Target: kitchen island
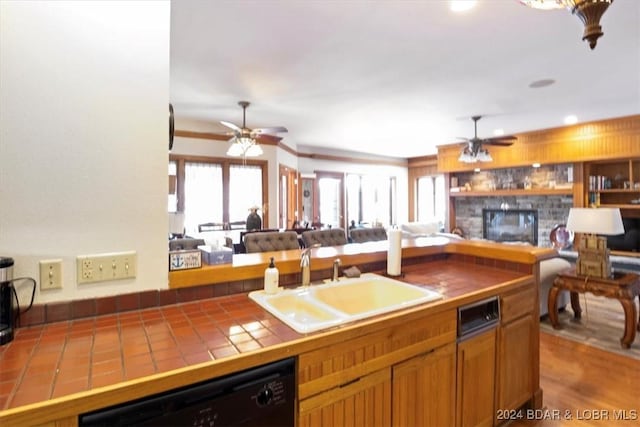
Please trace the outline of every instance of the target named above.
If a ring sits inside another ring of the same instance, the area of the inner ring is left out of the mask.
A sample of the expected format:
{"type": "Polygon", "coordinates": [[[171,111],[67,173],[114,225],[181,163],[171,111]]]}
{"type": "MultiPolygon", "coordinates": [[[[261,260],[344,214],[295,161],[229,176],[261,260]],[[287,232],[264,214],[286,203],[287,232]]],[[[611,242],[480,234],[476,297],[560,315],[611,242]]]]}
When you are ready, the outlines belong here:
{"type": "MultiPolygon", "coordinates": [[[[495,424],[495,411],[515,408],[524,404],[541,408],[542,396],[539,387],[537,293],[538,262],[555,255],[555,251],[538,248],[515,248],[497,244],[417,239],[403,242],[403,281],[436,290],[445,296],[442,300],[306,335],[298,334],[255,304],[243,293],[188,304],[182,311],[192,325],[203,321],[231,337],[230,331],[243,331],[244,339],[233,343],[233,351],[216,352],[217,347],[210,347],[208,360],[195,357],[179,368],[155,364],[154,370],[136,378],[124,376],[122,380],[73,393],[39,397],[32,401],[10,402],[0,416],[1,425],[77,425],[78,414],[128,401],[293,356],[298,358],[298,389],[296,406],[300,425],[321,425],[329,417],[354,416],[381,425],[425,417],[425,408],[434,407],[432,423],[453,424],[456,419],[484,420],[488,415],[495,424]],[[498,328],[483,335],[476,345],[472,339],[462,345],[456,344],[457,308],[493,296],[500,297],[502,316],[498,328]],[[456,373],[480,361],[490,365],[494,359],[496,368],[491,382],[492,392],[483,394],[492,403],[464,399],[473,393],[456,373]],[[437,390],[438,401],[409,399],[402,396],[413,388],[414,393],[437,390]],[[430,384],[416,384],[415,378],[431,378],[430,384]],[[252,327],[269,335],[252,334],[252,327]],[[203,313],[211,317],[202,320],[203,313]],[[471,406],[484,410],[473,411],[471,406]]],[[[180,286],[200,275],[201,284],[225,280],[236,273],[239,280],[258,280],[264,270],[263,258],[274,255],[283,276],[299,274],[299,250],[234,258],[234,266],[215,266],[170,277],[171,286],[180,286]]],[[[313,273],[322,278],[336,256],[343,260],[343,265],[373,266],[384,272],[384,244],[317,249],[312,262],[313,273]]],[[[205,331],[197,334],[205,347],[208,340],[205,331]]],[[[160,309],[142,310],[141,316],[160,309]]],[[[19,345],[23,333],[15,341],[19,345]]],[[[63,335],[57,339],[67,342],[63,335]]]]}

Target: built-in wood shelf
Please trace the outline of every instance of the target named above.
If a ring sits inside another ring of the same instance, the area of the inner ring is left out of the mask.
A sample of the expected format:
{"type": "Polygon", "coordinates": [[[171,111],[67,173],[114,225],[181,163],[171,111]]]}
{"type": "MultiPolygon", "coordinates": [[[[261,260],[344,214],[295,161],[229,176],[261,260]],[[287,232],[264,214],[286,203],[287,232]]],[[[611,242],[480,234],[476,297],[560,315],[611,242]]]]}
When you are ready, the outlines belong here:
{"type": "Polygon", "coordinates": [[[640,189],[603,189],[599,190],[592,190],[588,192],[592,193],[640,193],[640,189]]]}
{"type": "Polygon", "coordinates": [[[552,195],[573,195],[573,188],[554,189],[548,188],[546,189],[533,189],[529,190],[521,189],[508,189],[488,191],[470,191],[450,192],[450,197],[484,197],[507,196],[529,196],[552,195]]]}
{"type": "Polygon", "coordinates": [[[597,206],[601,207],[614,208],[618,208],[626,210],[640,210],[640,204],[601,204],[597,206]]]}

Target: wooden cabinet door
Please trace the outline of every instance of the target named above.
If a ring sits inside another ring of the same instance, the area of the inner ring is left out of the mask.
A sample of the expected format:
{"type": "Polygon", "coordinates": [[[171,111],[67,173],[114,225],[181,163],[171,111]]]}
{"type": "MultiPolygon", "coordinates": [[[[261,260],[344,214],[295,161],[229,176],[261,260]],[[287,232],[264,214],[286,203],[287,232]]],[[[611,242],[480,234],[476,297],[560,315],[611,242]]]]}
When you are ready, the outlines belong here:
{"type": "Polygon", "coordinates": [[[497,397],[497,410],[518,409],[522,404],[530,400],[534,392],[533,387],[533,372],[532,367],[534,358],[532,342],[535,338],[535,323],[532,313],[501,326],[499,330],[498,359],[499,363],[497,397]]]}
{"type": "Polygon", "coordinates": [[[496,350],[496,330],[492,329],[459,343],[457,353],[457,388],[456,423],[457,427],[478,426],[492,426],[494,421],[494,397],[496,350]]]}
{"type": "Polygon", "coordinates": [[[333,426],[338,427],[342,426],[365,427],[387,427],[391,425],[391,368],[386,368],[303,400],[299,401],[299,427],[328,427],[333,426]]]}
{"type": "Polygon", "coordinates": [[[451,343],[425,354],[414,357],[393,367],[392,394],[392,426],[396,427],[417,426],[453,426],[455,418],[455,396],[456,354],[455,343],[451,343]]]}

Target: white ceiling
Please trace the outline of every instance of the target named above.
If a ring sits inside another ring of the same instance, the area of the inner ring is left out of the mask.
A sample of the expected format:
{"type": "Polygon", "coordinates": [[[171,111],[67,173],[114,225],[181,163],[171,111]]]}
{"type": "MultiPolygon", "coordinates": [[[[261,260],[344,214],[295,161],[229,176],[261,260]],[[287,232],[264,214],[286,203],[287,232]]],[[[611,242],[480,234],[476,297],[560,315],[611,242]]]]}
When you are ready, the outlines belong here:
{"type": "Polygon", "coordinates": [[[513,0],[480,0],[474,10],[461,15],[452,13],[447,0],[399,1],[232,0],[226,1],[179,0],[171,3],[171,100],[175,110],[177,129],[189,119],[209,122],[221,132],[229,130],[218,124],[221,119],[241,125],[243,112],[236,102],[248,99],[252,104],[247,111],[247,127],[286,126],[289,130],[282,141],[301,151],[318,153],[337,149],[398,157],[413,157],[436,153],[436,146],[457,142],[456,138],[473,136],[472,115],[487,115],[478,123],[479,137],[491,137],[495,128],[503,128],[506,134],[563,126],[563,117],[574,113],[581,122],[640,113],[640,0],[615,0],[601,20],[604,33],[594,51],[582,39],[583,24],[567,10],[543,11],[530,9],[513,0]],[[554,79],[553,85],[535,90],[527,86],[539,79],[554,79]]]}

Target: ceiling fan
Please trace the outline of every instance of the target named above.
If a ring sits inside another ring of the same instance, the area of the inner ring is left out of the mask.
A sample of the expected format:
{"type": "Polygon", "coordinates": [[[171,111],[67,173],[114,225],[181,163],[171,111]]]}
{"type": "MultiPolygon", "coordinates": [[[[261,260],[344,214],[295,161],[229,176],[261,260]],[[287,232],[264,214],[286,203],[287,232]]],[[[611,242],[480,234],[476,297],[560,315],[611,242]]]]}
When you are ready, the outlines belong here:
{"type": "Polygon", "coordinates": [[[243,117],[242,128],[232,123],[225,121],[220,121],[220,123],[226,127],[230,128],[233,132],[226,134],[233,136],[232,140],[239,140],[243,138],[248,138],[258,140],[262,139],[267,140],[271,140],[276,142],[283,139],[271,134],[288,132],[287,128],[281,126],[275,127],[259,128],[251,129],[246,126],[246,109],[251,104],[247,101],[239,101],[238,104],[243,108],[243,117]]]}
{"type": "Polygon", "coordinates": [[[474,134],[473,138],[459,138],[467,141],[468,145],[463,149],[459,158],[459,161],[467,163],[473,163],[479,161],[493,161],[487,149],[482,146],[488,145],[499,146],[510,146],[517,137],[513,136],[500,136],[482,139],[477,137],[477,123],[483,116],[472,116],[471,118],[474,122],[474,134]]]}

